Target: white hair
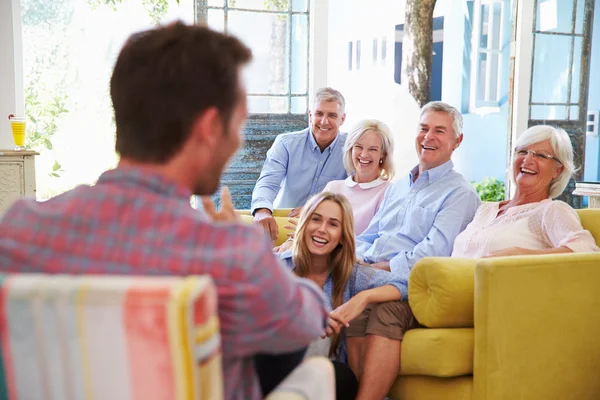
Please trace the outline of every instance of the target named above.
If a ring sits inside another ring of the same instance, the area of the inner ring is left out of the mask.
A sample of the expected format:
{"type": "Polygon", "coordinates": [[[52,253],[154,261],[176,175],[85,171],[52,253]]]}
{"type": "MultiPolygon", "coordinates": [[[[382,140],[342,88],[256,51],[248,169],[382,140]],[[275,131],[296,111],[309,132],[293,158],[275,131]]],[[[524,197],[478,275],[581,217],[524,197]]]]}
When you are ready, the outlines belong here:
{"type": "MultiPolygon", "coordinates": [[[[390,128],[384,123],[375,119],[366,119],[360,121],[353,127],[346,140],[344,147],[344,155],[343,160],[344,166],[348,174],[353,174],[355,170],[352,160],[352,150],[354,146],[367,131],[372,131],[378,134],[382,142],[382,150],[381,177],[389,180],[393,179],[395,173],[395,169],[393,161],[394,139],[390,128]]],[[[379,160],[374,160],[374,162],[379,162],[379,160]]]]}
{"type": "Polygon", "coordinates": [[[452,124],[452,128],[455,136],[457,138],[462,134],[463,122],[463,118],[460,112],[454,107],[444,102],[438,101],[433,101],[426,104],[421,108],[421,112],[420,117],[422,118],[425,113],[429,111],[441,112],[445,112],[451,116],[453,120],[452,124]]]}
{"type": "Polygon", "coordinates": [[[326,87],[318,89],[314,97],[313,104],[313,109],[319,102],[329,102],[334,101],[338,103],[340,107],[342,114],[345,112],[345,99],[343,95],[338,91],[330,87],[326,87]]]}
{"type": "Polygon", "coordinates": [[[550,142],[552,149],[558,159],[562,163],[563,169],[559,176],[551,181],[549,194],[551,199],[557,197],[563,192],[572,176],[576,170],[573,159],[574,157],[572,143],[567,133],[561,128],[548,125],[539,125],[528,128],[518,138],[515,147],[526,147],[532,144],[547,140],[550,142]]]}

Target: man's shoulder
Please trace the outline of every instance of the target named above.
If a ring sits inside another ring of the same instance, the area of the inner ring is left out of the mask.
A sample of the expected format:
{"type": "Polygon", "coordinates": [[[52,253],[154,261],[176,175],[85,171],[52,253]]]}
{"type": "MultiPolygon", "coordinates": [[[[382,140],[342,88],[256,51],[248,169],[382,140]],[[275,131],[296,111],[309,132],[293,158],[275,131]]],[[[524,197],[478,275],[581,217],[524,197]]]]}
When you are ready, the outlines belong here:
{"type": "Polygon", "coordinates": [[[278,135],[277,138],[278,141],[283,144],[291,144],[299,142],[304,141],[309,133],[309,129],[305,127],[305,129],[298,131],[283,133],[278,135]]]}
{"type": "Polygon", "coordinates": [[[453,169],[452,169],[444,181],[446,183],[455,187],[455,189],[461,192],[468,192],[477,195],[476,189],[474,187],[462,174],[453,169]]]}

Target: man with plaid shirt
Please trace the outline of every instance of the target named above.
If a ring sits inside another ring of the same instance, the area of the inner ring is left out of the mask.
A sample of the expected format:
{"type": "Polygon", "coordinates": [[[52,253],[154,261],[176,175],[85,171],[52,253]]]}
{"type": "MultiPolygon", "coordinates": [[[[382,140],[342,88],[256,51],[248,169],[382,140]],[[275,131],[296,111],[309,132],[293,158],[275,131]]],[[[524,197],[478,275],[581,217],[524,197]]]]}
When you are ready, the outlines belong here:
{"type": "Polygon", "coordinates": [[[133,35],[124,46],[116,62],[110,87],[116,122],[116,149],[121,157],[118,167],[102,174],[95,186],[81,186],[45,202],[26,199],[18,201],[3,217],[0,223],[0,271],[85,274],[164,275],[209,274],[217,286],[223,350],[225,398],[242,400],[263,398],[253,359],[259,353],[279,354],[298,351],[324,332],[327,315],[326,302],[319,288],[310,281],[299,278],[278,263],[271,251],[271,242],[259,228],[230,221],[236,216],[226,191],[224,198],[225,208],[218,213],[205,201],[208,211],[204,214],[190,208],[190,195],[211,195],[216,191],[222,170],[241,144],[241,129],[247,114],[245,89],[240,71],[251,59],[251,51],[237,39],[202,27],[177,23],[133,35]]]}

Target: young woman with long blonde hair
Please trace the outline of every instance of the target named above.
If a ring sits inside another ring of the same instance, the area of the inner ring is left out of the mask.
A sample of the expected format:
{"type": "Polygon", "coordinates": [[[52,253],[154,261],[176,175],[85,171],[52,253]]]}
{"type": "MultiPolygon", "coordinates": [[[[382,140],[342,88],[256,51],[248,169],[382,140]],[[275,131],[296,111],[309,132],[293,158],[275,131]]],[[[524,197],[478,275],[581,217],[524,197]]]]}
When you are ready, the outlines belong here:
{"type": "MultiPolygon", "coordinates": [[[[342,364],[346,363],[346,352],[344,328],[370,304],[396,300],[401,298],[400,288],[395,285],[389,272],[356,264],[353,213],[348,200],[342,195],[329,192],[321,192],[310,198],[302,209],[296,230],[295,241],[292,249],[279,255],[297,275],[311,280],[321,287],[330,301],[331,311],[326,334],[327,338],[317,339],[309,346],[308,355],[324,355],[342,364]]],[[[336,363],[336,374],[342,366],[336,363]]]]}

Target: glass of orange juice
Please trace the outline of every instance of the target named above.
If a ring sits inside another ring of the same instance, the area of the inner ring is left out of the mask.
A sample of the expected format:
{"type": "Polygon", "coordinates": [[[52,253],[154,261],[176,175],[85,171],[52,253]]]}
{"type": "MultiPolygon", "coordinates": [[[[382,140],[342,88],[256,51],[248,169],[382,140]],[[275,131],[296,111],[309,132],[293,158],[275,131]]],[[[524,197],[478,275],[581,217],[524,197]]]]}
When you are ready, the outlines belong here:
{"type": "Polygon", "coordinates": [[[14,143],[15,143],[15,150],[19,151],[21,150],[25,150],[26,125],[25,118],[21,117],[16,117],[12,115],[9,118],[11,125],[14,143]]]}

